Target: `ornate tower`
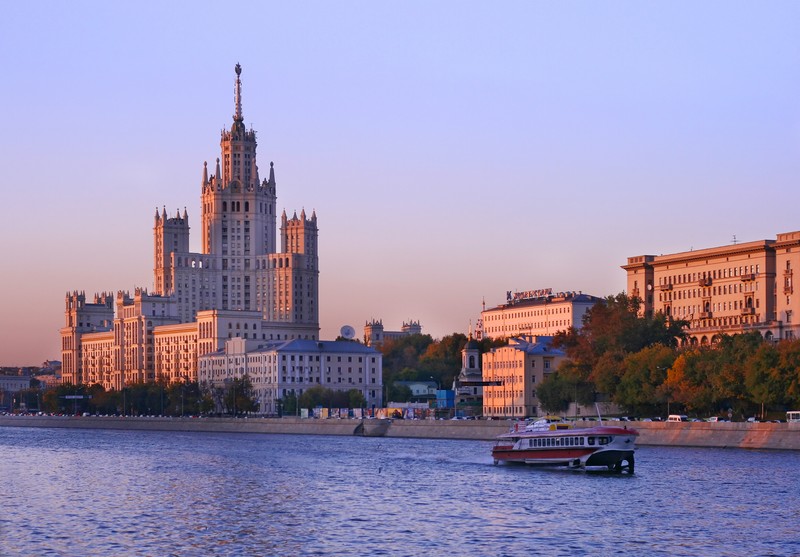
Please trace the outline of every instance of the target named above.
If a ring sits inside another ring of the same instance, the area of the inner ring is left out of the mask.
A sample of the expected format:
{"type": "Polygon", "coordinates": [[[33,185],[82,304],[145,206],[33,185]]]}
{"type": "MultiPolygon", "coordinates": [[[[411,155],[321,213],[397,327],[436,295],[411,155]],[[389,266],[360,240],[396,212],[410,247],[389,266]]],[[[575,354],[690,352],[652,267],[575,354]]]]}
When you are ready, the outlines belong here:
{"type": "Polygon", "coordinates": [[[259,267],[257,257],[275,252],[276,240],[276,187],[273,167],[270,163],[269,179],[260,181],[256,159],[256,132],[245,128],[242,113],[242,99],[241,66],[237,63],[234,96],[235,109],[231,128],[221,132],[221,159],[217,159],[215,174],[209,178],[207,164],[204,164],[202,187],[202,253],[220,256],[221,282],[220,309],[259,310],[256,300],[257,287],[253,271],[259,267]]]}
{"type": "Polygon", "coordinates": [[[156,209],[154,229],[154,277],[155,293],[167,296],[171,294],[175,288],[173,281],[174,274],[173,270],[175,265],[172,253],[189,253],[189,232],[188,215],[185,208],[182,217],[179,211],[174,218],[168,218],[165,208],[160,216],[156,209]]]}
{"type": "Polygon", "coordinates": [[[282,253],[269,256],[268,263],[267,300],[263,313],[266,320],[289,323],[303,327],[318,328],[319,317],[318,300],[319,287],[318,282],[319,271],[317,241],[318,233],[316,212],[312,212],[312,217],[308,220],[303,209],[299,218],[295,213],[289,220],[284,210],[281,220],[282,253]]]}

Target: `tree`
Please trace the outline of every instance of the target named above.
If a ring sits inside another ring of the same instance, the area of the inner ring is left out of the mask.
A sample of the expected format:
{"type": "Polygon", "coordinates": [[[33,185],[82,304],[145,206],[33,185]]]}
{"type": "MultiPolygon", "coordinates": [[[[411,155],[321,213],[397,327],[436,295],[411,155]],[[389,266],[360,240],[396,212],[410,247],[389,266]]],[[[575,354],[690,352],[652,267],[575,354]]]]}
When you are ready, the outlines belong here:
{"type": "Polygon", "coordinates": [[[573,386],[561,376],[560,370],[547,376],[537,389],[537,397],[543,410],[549,413],[557,414],[566,411],[572,398],[571,390],[573,386]]]}
{"type": "Polygon", "coordinates": [[[242,378],[234,378],[227,382],[224,394],[223,402],[226,413],[231,414],[235,417],[240,414],[247,414],[258,410],[258,403],[254,398],[255,393],[249,377],[246,373],[242,378]]]}
{"type": "Polygon", "coordinates": [[[786,380],[786,388],[784,404],[787,404],[792,409],[800,408],[800,339],[796,340],[780,342],[777,347],[779,358],[778,366],[786,380]]]}
{"type": "Polygon", "coordinates": [[[366,399],[361,391],[357,389],[352,389],[347,392],[349,399],[349,408],[353,409],[358,408],[364,408],[366,405],[366,399]]]}
{"type": "Polygon", "coordinates": [[[621,365],[622,371],[614,398],[615,402],[635,415],[643,415],[659,413],[662,399],[666,402],[660,390],[667,377],[667,370],[673,365],[676,355],[674,350],[663,345],[657,344],[626,356],[621,365]]]}
{"type": "Polygon", "coordinates": [[[553,345],[564,349],[575,371],[587,381],[595,384],[597,391],[604,393],[614,400],[623,375],[623,363],[627,355],[638,352],[650,346],[659,345],[674,349],[685,335],[683,329],[685,322],[668,318],[659,313],[652,317],[639,316],[640,299],[620,293],[595,304],[584,314],[581,329],[570,327],[567,331],[556,333],[553,345]]]}
{"type": "Polygon", "coordinates": [[[755,354],[748,359],[745,365],[745,384],[750,398],[756,405],[760,405],[760,416],[764,418],[764,408],[783,401],[787,387],[787,383],[781,373],[779,366],[780,356],[776,348],[769,344],[763,342],[755,354]]]}
{"type": "Polygon", "coordinates": [[[412,396],[412,391],[408,386],[395,383],[392,383],[388,388],[388,395],[389,401],[396,402],[406,402],[410,400],[412,396]]]}

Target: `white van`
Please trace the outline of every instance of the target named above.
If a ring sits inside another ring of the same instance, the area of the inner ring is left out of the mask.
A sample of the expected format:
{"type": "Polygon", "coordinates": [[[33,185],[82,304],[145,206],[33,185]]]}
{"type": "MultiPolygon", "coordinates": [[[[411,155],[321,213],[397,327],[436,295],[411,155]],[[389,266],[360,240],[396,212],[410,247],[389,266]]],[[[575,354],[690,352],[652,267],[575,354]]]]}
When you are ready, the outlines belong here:
{"type": "Polygon", "coordinates": [[[667,421],[670,422],[688,422],[689,420],[688,416],[684,415],[669,415],[667,421]]]}
{"type": "Polygon", "coordinates": [[[787,422],[800,422],[800,411],[787,411],[786,414],[787,422]]]}

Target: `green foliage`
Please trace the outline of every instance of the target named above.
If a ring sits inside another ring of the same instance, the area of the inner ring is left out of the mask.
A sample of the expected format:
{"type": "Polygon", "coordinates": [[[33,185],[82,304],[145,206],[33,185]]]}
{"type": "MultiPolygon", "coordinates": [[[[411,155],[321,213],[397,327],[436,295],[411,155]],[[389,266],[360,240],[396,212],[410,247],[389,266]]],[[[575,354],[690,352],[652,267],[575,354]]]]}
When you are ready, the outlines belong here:
{"type": "Polygon", "coordinates": [[[258,403],[255,399],[255,393],[250,379],[247,374],[240,378],[233,378],[229,381],[227,381],[221,398],[223,411],[234,416],[245,414],[258,411],[258,403]]]}
{"type": "Polygon", "coordinates": [[[395,383],[392,383],[389,388],[388,395],[390,401],[397,402],[406,402],[410,400],[412,396],[412,391],[408,386],[395,383]]]}
{"type": "Polygon", "coordinates": [[[676,356],[675,350],[657,343],[638,352],[627,355],[621,363],[621,373],[616,390],[616,402],[636,415],[653,415],[661,413],[665,407],[662,403],[667,401],[658,387],[666,381],[667,371],[672,365],[676,356]]]}
{"type": "Polygon", "coordinates": [[[565,411],[574,397],[572,393],[573,387],[570,383],[559,371],[548,376],[538,387],[536,393],[542,407],[547,413],[559,414],[565,411]]]}
{"type": "Polygon", "coordinates": [[[455,333],[435,341],[428,335],[410,335],[387,341],[379,348],[383,356],[383,380],[389,391],[389,399],[398,402],[408,401],[411,392],[405,387],[394,385],[398,381],[435,381],[441,386],[450,386],[461,369],[461,352],[468,341],[467,337],[460,333],[455,333]]]}
{"type": "Polygon", "coordinates": [[[299,400],[300,408],[312,409],[317,407],[330,408],[363,408],[366,404],[366,400],[360,390],[356,389],[351,389],[347,391],[337,390],[327,388],[318,385],[304,391],[299,400]]]}

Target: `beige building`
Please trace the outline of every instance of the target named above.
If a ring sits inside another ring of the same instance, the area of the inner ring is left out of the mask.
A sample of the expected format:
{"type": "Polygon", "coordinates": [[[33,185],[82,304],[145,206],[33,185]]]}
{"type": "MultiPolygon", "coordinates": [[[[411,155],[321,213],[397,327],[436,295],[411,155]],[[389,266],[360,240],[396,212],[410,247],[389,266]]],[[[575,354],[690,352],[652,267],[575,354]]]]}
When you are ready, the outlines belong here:
{"type": "Polygon", "coordinates": [[[385,331],[381,320],[373,320],[365,322],[364,331],[364,343],[368,346],[379,346],[386,341],[396,340],[403,337],[415,334],[422,334],[422,328],[420,322],[412,320],[403,323],[400,331],[385,331]]]}
{"type": "Polygon", "coordinates": [[[793,272],[800,267],[800,232],[778,233],[776,240],[763,240],[658,256],[646,255],[628,258],[628,264],[622,267],[627,273],[627,292],[642,300],[642,313],[649,315],[660,312],[671,317],[687,321],[688,342],[695,344],[710,344],[718,335],[757,331],[769,340],[798,338],[800,331],[797,318],[800,313],[800,296],[793,296],[793,272]]]}
{"type": "Polygon", "coordinates": [[[552,336],[528,336],[510,339],[509,345],[493,349],[489,352],[483,354],[482,361],[483,382],[487,383],[483,388],[483,415],[488,417],[505,418],[522,418],[543,415],[535,390],[548,374],[554,372],[566,356],[562,350],[552,347],[552,336]]]}
{"type": "Polygon", "coordinates": [[[317,339],[319,334],[318,233],[316,213],[307,218],[305,211],[288,218],[284,210],[280,218],[281,251],[277,252],[276,180],[272,162],[268,179],[260,180],[256,156],[256,133],[245,128],[242,112],[241,68],[237,63],[234,90],[235,105],[232,127],[221,132],[220,153],[213,176],[204,162],[201,186],[201,217],[202,253],[189,252],[189,217],[186,209],[169,218],[164,208],[154,214],[154,292],[136,288],[133,298],[125,291],[116,295],[98,294],[88,303],[85,293],[75,291],[66,295],[65,325],[62,329],[62,380],[73,383],[100,383],[110,389],[119,389],[126,384],[164,379],[169,381],[196,380],[198,356],[221,349],[229,337],[264,340],[317,339]]]}
{"type": "Polygon", "coordinates": [[[522,335],[551,336],[560,331],[565,331],[570,327],[581,328],[583,316],[600,298],[577,292],[553,292],[550,288],[523,292],[508,292],[506,303],[490,309],[483,309],[476,331],[476,338],[480,339],[486,337],[493,339],[516,337],[522,335]]]}
{"type": "Polygon", "coordinates": [[[224,388],[227,381],[247,375],[252,383],[259,406],[259,414],[278,414],[278,400],[290,395],[299,397],[309,388],[317,386],[339,391],[359,390],[364,397],[368,408],[382,405],[382,356],[380,352],[356,342],[344,341],[316,341],[301,339],[278,341],[263,341],[234,338],[225,342],[223,349],[199,357],[198,379],[203,386],[224,388]]]}

